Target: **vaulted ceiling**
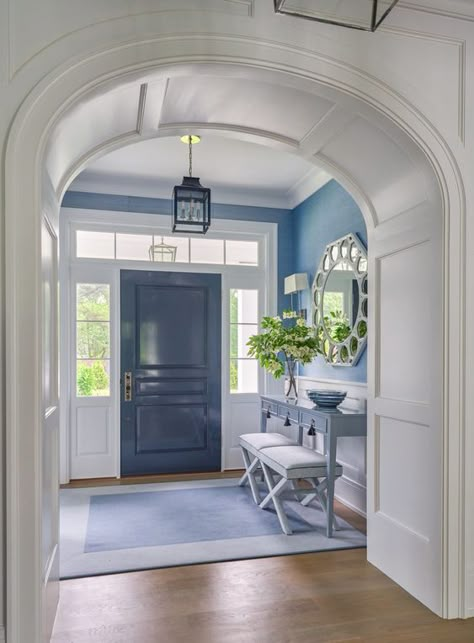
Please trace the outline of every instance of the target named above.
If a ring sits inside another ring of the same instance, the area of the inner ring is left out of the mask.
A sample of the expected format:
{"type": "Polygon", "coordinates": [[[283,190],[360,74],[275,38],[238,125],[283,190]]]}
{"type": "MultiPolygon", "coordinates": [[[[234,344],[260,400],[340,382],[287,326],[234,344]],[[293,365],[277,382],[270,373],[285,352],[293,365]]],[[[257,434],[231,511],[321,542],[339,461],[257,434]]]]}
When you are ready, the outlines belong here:
{"type": "Polygon", "coordinates": [[[174,185],[188,172],[188,150],[179,140],[183,133],[201,133],[203,142],[193,148],[193,174],[200,177],[202,184],[212,188],[215,202],[287,208],[293,208],[328,181],[332,177],[314,164],[314,160],[302,158],[290,152],[307,139],[311,139],[315,130],[331,113],[335,106],[331,101],[308,92],[269,83],[252,81],[247,78],[233,79],[210,76],[181,76],[141,86],[140,96],[130,87],[124,89],[112,103],[110,96],[96,101],[94,122],[103,125],[109,117],[122,122],[122,126],[132,129],[135,124],[145,139],[109,153],[89,164],[72,185],[70,189],[106,192],[123,192],[168,198],[174,185]],[[270,146],[260,144],[264,138],[274,143],[270,146]]]}

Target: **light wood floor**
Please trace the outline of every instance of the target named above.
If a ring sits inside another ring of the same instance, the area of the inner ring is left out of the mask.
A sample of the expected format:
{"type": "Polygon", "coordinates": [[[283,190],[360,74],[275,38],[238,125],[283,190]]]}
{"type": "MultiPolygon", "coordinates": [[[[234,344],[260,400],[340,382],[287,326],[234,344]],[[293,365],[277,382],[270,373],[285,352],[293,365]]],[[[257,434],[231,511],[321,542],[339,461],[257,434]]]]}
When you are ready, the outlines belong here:
{"type": "MultiPolygon", "coordinates": [[[[474,621],[442,621],[366,561],[366,549],[358,549],[172,568],[65,581],[61,581],[61,599],[52,643],[340,643],[344,642],[389,643],[413,641],[431,643],[474,643],[474,621]]],[[[366,520],[336,501],[335,512],[364,532],[366,520]]]]}
{"type": "Polygon", "coordinates": [[[350,642],[389,643],[413,641],[431,643],[472,643],[474,639],[474,621],[442,621],[367,562],[365,550],[359,549],[183,567],[66,581],[61,583],[61,602],[52,643],[301,643],[350,642]]]}

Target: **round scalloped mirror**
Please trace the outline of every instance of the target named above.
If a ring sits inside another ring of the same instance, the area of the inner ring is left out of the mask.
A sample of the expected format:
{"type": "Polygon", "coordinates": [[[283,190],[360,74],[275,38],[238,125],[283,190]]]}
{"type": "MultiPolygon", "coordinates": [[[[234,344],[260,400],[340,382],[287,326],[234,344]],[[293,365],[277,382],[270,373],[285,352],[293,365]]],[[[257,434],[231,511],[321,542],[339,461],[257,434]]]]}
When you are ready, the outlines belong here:
{"type": "Polygon", "coordinates": [[[350,234],[327,245],[312,286],[313,324],[320,339],[326,361],[332,365],[351,366],[356,364],[365,348],[367,340],[368,297],[367,278],[367,256],[365,248],[355,234],[350,234]]]}

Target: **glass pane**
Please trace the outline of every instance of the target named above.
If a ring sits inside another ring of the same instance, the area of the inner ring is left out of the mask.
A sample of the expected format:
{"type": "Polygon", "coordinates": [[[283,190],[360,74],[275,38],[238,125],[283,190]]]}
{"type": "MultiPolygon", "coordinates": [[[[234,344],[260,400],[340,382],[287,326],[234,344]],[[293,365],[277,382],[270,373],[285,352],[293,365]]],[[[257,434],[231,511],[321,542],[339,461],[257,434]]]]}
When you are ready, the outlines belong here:
{"type": "Polygon", "coordinates": [[[151,260],[149,252],[152,245],[152,235],[124,234],[116,234],[116,259],[128,260],[147,261],[151,260]]]}
{"type": "MultiPolygon", "coordinates": [[[[163,237],[163,242],[168,245],[176,247],[176,257],[175,261],[180,262],[189,263],[189,238],[183,237],[171,236],[173,237],[163,237]]],[[[161,237],[155,236],[155,243],[161,242],[161,237]]]]}
{"type": "Polygon", "coordinates": [[[92,231],[76,231],[76,257],[90,258],[113,259],[115,258],[115,233],[92,231]]]}
{"type": "Polygon", "coordinates": [[[258,323],[258,290],[230,289],[230,319],[231,323],[247,323],[254,324],[258,323]]]}
{"type": "Polygon", "coordinates": [[[230,362],[230,389],[231,393],[258,393],[258,365],[256,360],[246,360],[232,359],[230,362]]]}
{"type": "Polygon", "coordinates": [[[110,360],[77,360],[77,396],[81,397],[106,396],[110,395],[110,360]]]}
{"type": "Polygon", "coordinates": [[[110,318],[110,286],[107,284],[77,284],[77,304],[76,319],[80,321],[108,321],[110,318]]]}
{"type": "Polygon", "coordinates": [[[258,242],[250,241],[252,242],[244,241],[226,241],[226,264],[231,265],[243,265],[258,266],[258,242]]]}
{"type": "Polygon", "coordinates": [[[235,324],[230,326],[230,358],[244,358],[248,357],[248,351],[247,342],[250,336],[258,333],[258,325],[249,325],[235,324]]]}
{"type": "Polygon", "coordinates": [[[77,330],[77,350],[76,354],[77,358],[94,359],[102,359],[110,357],[110,327],[109,322],[85,322],[79,321],[76,326],[77,330]]]}
{"type": "Polygon", "coordinates": [[[224,240],[206,239],[193,239],[191,241],[191,263],[224,264],[224,240]]]}

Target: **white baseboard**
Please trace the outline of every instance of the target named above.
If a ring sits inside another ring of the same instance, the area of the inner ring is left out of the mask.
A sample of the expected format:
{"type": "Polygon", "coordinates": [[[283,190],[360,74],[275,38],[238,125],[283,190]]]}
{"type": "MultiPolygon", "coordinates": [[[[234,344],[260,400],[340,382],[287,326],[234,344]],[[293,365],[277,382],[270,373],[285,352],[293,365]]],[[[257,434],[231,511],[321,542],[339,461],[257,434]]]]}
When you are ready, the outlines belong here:
{"type": "Polygon", "coordinates": [[[466,605],[464,617],[466,618],[470,618],[474,617],[474,568],[467,569],[466,580],[466,588],[465,605],[466,605]]]}
{"type": "Polygon", "coordinates": [[[337,480],[335,497],[342,503],[361,516],[366,517],[366,509],[367,505],[366,494],[366,487],[356,482],[344,477],[337,480]]]}

